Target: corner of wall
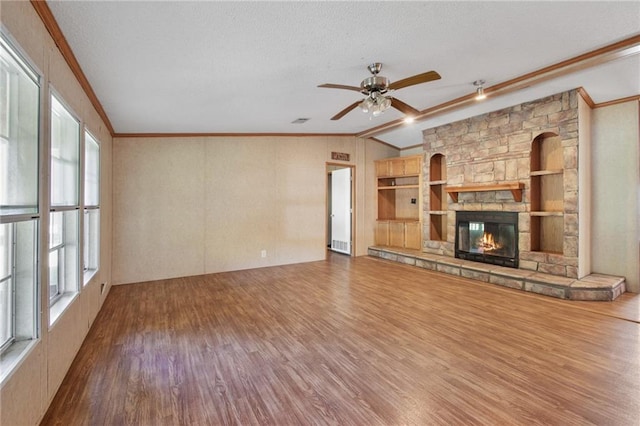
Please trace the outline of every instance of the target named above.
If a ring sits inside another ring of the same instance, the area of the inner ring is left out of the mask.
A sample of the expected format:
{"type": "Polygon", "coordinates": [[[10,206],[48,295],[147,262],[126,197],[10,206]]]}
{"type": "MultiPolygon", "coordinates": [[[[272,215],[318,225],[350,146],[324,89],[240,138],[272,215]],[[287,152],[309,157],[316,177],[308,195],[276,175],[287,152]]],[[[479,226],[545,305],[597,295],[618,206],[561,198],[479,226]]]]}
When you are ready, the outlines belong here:
{"type": "Polygon", "coordinates": [[[578,227],[579,242],[578,251],[579,254],[589,254],[587,255],[578,255],[578,278],[582,278],[590,274],[592,269],[591,265],[592,251],[591,246],[592,236],[591,232],[592,212],[592,142],[591,138],[592,116],[592,109],[582,96],[578,96],[578,136],[579,140],[578,147],[578,186],[579,190],[578,197],[578,210],[580,213],[578,227]]]}

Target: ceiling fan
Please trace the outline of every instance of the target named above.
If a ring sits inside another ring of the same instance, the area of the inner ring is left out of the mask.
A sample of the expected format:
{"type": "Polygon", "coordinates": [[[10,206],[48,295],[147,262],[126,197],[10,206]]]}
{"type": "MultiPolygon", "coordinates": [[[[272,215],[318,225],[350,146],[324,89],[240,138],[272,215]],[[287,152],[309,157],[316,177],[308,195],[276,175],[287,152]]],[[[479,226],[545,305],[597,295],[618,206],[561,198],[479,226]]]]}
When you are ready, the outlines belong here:
{"type": "Polygon", "coordinates": [[[330,119],[333,120],[338,120],[352,110],[359,106],[366,113],[371,111],[373,116],[377,116],[390,107],[394,108],[409,116],[419,115],[419,111],[396,98],[384,95],[390,90],[395,90],[410,86],[440,79],[442,77],[435,71],[430,71],[390,83],[386,77],[378,75],[382,68],[382,63],[372,63],[366,67],[371,72],[372,76],[366,78],[360,83],[360,87],[336,84],[322,84],[317,87],[351,90],[360,92],[366,96],[365,100],[355,102],[347,107],[330,119]]]}

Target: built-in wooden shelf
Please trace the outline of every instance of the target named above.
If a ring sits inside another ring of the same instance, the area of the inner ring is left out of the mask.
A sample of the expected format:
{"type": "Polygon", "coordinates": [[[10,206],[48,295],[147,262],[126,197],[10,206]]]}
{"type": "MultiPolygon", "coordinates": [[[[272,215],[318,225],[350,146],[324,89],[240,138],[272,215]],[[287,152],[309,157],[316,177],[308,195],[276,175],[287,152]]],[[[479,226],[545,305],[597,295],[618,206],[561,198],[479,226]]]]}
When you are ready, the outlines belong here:
{"type": "Polygon", "coordinates": [[[447,195],[444,189],[447,183],[447,176],[446,157],[442,154],[436,153],[429,160],[429,218],[429,239],[433,241],[447,241],[447,195]]]}
{"type": "Polygon", "coordinates": [[[560,217],[563,216],[563,212],[559,211],[556,212],[552,211],[531,211],[530,214],[532,216],[547,217],[556,216],[560,217]]]}
{"type": "Polygon", "coordinates": [[[458,202],[458,193],[463,192],[476,192],[499,191],[511,191],[512,194],[515,201],[520,202],[522,201],[522,191],[524,187],[524,183],[518,182],[508,182],[510,183],[492,184],[482,184],[454,186],[449,186],[444,188],[446,192],[450,195],[454,202],[458,202]]]}
{"type": "Polygon", "coordinates": [[[415,189],[420,188],[420,184],[413,184],[409,185],[400,185],[380,186],[377,188],[380,190],[389,190],[410,189],[415,189]]]}
{"type": "Polygon", "coordinates": [[[560,170],[544,170],[532,171],[530,172],[530,176],[541,176],[550,175],[563,174],[563,169],[558,169],[560,170]]]}
{"type": "Polygon", "coordinates": [[[537,136],[532,142],[531,148],[530,167],[530,249],[538,252],[562,254],[564,249],[564,222],[563,218],[564,202],[564,151],[561,138],[556,133],[548,132],[537,136]]]}
{"type": "Polygon", "coordinates": [[[375,242],[379,245],[418,250],[422,249],[423,227],[422,222],[423,206],[422,197],[423,193],[422,188],[423,181],[422,174],[422,168],[423,154],[411,156],[383,159],[375,161],[376,171],[376,188],[378,213],[374,233],[375,242]]]}

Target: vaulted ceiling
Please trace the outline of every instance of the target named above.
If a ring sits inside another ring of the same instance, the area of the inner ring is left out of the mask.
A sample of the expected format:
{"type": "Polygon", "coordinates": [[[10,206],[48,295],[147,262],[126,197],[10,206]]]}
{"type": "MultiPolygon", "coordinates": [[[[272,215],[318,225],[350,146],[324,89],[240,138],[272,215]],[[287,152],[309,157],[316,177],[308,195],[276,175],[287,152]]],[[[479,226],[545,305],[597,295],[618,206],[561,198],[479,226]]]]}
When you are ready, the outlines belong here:
{"type": "Polygon", "coordinates": [[[621,2],[574,1],[566,2],[474,2],[443,1],[383,2],[161,1],[46,1],[116,134],[147,133],[295,133],[357,134],[371,136],[400,148],[421,144],[423,129],[582,86],[597,104],[640,94],[640,1],[621,2]],[[373,119],[356,108],[336,122],[329,118],[364,96],[355,91],[318,88],[323,82],[357,86],[369,73],[365,66],[372,62],[383,62],[382,74],[393,81],[434,69],[443,77],[439,80],[397,90],[392,95],[424,113],[414,124],[401,124],[402,113],[392,109],[373,119]],[[484,79],[489,97],[483,102],[470,101],[474,80],[484,79]],[[630,38],[620,48],[608,49],[604,55],[597,54],[598,50],[630,38]],[[292,124],[297,118],[309,118],[304,124],[292,124]]]}

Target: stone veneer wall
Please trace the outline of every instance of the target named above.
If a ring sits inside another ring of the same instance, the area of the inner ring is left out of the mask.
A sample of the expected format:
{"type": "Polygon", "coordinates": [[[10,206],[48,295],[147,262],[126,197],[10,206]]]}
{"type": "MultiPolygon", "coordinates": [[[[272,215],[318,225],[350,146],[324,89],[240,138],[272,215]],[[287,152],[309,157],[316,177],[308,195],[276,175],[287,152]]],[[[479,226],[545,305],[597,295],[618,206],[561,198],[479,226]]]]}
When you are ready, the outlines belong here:
{"type": "Polygon", "coordinates": [[[578,95],[577,89],[423,131],[425,156],[424,167],[424,210],[425,224],[423,246],[424,252],[454,257],[455,221],[455,212],[459,210],[511,211],[519,213],[519,268],[573,278],[577,278],[578,252],[578,95]],[[564,169],[564,203],[563,210],[564,223],[563,254],[556,254],[531,251],[530,218],[530,170],[532,141],[539,135],[550,132],[559,135],[562,141],[564,169]],[[429,160],[435,154],[443,154],[446,159],[447,185],[482,184],[521,182],[525,184],[522,202],[515,202],[510,191],[473,192],[460,193],[457,204],[448,196],[447,241],[432,241],[429,235],[429,160]]]}

